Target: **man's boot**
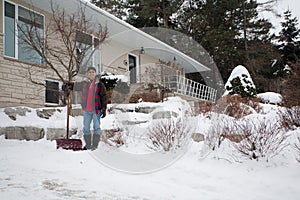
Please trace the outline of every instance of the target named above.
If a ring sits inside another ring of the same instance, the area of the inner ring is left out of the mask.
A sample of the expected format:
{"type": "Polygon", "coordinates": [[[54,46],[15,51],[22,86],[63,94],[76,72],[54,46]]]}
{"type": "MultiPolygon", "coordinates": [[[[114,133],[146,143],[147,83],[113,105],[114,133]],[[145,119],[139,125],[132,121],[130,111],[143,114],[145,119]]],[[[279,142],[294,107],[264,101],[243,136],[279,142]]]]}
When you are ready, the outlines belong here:
{"type": "Polygon", "coordinates": [[[93,134],[92,145],[92,150],[94,150],[98,148],[98,146],[100,139],[100,134],[93,134]]]}
{"type": "Polygon", "coordinates": [[[86,144],[83,148],[83,150],[90,150],[92,148],[91,143],[91,134],[85,135],[86,134],[83,135],[85,143],[86,144]]]}

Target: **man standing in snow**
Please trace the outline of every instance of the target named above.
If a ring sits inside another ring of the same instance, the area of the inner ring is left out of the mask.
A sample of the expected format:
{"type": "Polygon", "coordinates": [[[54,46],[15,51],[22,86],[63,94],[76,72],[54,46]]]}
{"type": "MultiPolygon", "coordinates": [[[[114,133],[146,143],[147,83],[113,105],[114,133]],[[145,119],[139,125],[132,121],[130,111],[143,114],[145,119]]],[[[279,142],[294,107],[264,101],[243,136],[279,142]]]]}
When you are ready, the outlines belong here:
{"type": "MultiPolygon", "coordinates": [[[[96,74],[96,69],[93,67],[89,67],[87,71],[87,78],[80,82],[75,84],[74,90],[78,91],[82,91],[82,95],[81,104],[83,112],[83,136],[85,143],[84,150],[94,150],[98,148],[98,144],[100,140],[101,129],[100,128],[100,118],[104,118],[106,116],[107,100],[107,95],[106,90],[104,85],[96,74]],[[93,120],[94,134],[91,134],[90,126],[93,120]]],[[[70,89],[73,89],[72,85],[70,89]]]]}
{"type": "Polygon", "coordinates": [[[100,128],[100,117],[103,118],[106,116],[107,100],[107,95],[105,87],[98,76],[96,76],[96,69],[93,67],[88,67],[87,74],[88,78],[83,81],[80,85],[82,88],[82,98],[81,103],[83,111],[83,136],[86,144],[83,150],[93,150],[97,149],[100,138],[101,129],[100,128]],[[94,134],[91,134],[90,125],[93,120],[93,124],[94,134]]]}

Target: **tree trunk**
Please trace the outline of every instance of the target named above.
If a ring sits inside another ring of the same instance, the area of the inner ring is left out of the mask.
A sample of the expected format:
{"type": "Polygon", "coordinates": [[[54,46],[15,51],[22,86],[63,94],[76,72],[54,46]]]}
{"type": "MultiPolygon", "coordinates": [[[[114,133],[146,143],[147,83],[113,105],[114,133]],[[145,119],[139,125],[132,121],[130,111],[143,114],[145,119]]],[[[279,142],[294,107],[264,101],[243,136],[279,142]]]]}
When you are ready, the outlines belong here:
{"type": "Polygon", "coordinates": [[[247,37],[247,22],[246,9],[245,0],[243,3],[243,15],[244,19],[243,28],[244,44],[246,60],[250,65],[251,66],[248,66],[253,75],[256,75],[254,68],[250,61],[249,51],[247,37]]]}
{"type": "Polygon", "coordinates": [[[163,0],[162,3],[163,18],[164,23],[164,27],[167,28],[168,28],[168,16],[166,12],[165,1],[163,0]]]}

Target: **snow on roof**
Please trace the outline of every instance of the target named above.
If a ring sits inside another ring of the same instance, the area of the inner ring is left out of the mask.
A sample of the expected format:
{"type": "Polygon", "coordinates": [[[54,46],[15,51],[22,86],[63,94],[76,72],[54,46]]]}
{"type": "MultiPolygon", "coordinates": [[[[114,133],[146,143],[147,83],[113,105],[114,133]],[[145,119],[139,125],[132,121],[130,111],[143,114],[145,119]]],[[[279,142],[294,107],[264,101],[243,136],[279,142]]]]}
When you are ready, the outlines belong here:
{"type": "MultiPolygon", "coordinates": [[[[109,34],[109,39],[118,42],[118,43],[128,47],[132,50],[138,50],[143,46],[149,55],[153,56],[162,60],[172,61],[176,54],[176,62],[185,68],[186,73],[198,72],[205,71],[209,71],[210,69],[202,64],[198,61],[191,57],[163,42],[135,27],[118,18],[104,10],[87,1],[83,0],[52,0],[54,5],[58,5],[65,10],[66,13],[73,12],[81,6],[86,6],[85,8],[86,16],[87,18],[100,23],[107,26],[109,34]],[[157,51],[152,51],[155,49],[157,51]]],[[[51,13],[51,8],[49,0],[40,0],[34,2],[34,6],[41,9],[51,13]]],[[[23,0],[30,5],[32,4],[32,0],[23,0]]]]}

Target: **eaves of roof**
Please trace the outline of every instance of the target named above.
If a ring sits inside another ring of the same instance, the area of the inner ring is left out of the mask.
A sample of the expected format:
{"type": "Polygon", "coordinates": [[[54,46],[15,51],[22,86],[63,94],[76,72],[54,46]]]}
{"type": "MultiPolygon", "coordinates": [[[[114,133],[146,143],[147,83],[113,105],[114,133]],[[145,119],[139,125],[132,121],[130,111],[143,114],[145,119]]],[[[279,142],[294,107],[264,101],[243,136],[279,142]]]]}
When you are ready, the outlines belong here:
{"type": "MultiPolygon", "coordinates": [[[[165,61],[173,61],[174,57],[176,57],[176,63],[180,65],[184,68],[186,73],[209,71],[210,69],[202,64],[198,61],[165,43],[154,37],[131,25],[100,8],[89,2],[85,0],[51,0],[55,5],[59,5],[59,7],[70,13],[78,10],[81,6],[85,6],[86,16],[90,19],[107,26],[109,33],[109,39],[117,42],[131,50],[138,50],[142,47],[145,49],[146,53],[150,55],[158,58],[165,61]]],[[[34,1],[34,6],[38,8],[47,12],[51,12],[50,0],[40,0],[38,1],[34,1]]],[[[22,0],[29,4],[32,4],[33,0],[22,0]]]]}

